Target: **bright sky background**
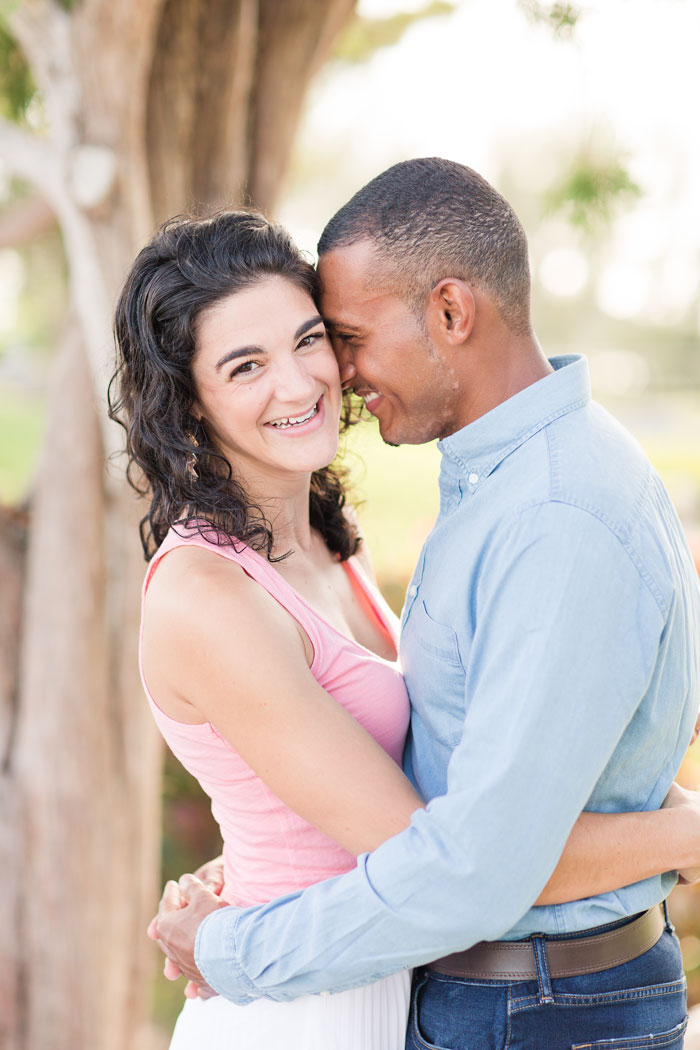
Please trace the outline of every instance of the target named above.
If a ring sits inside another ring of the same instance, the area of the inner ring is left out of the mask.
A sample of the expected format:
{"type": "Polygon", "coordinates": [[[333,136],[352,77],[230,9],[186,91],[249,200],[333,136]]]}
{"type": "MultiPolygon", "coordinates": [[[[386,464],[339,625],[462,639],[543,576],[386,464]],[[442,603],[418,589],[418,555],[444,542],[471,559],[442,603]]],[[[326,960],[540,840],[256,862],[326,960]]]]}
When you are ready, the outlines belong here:
{"type": "MultiPolygon", "coordinates": [[[[454,14],[417,23],[396,46],[381,50],[362,66],[332,66],[322,73],[313,90],[296,151],[303,170],[281,212],[303,246],[312,249],[323,222],[358,186],[398,159],[422,155],[442,155],[471,165],[497,184],[504,169],[526,189],[544,190],[579,151],[589,148],[604,156],[620,157],[643,190],[642,200],[632,203],[616,223],[595,290],[597,305],[611,317],[675,324],[696,304],[700,273],[700,159],[698,51],[700,44],[700,2],[689,0],[582,0],[583,16],[571,40],[555,40],[549,28],[531,24],[513,0],[463,0],[454,14]],[[318,155],[316,167],[303,161],[318,155]]],[[[580,293],[588,278],[588,260],[566,232],[537,258],[538,278],[551,294],[566,298],[580,293]]],[[[422,6],[422,0],[360,0],[360,13],[377,17],[422,6]]]]}

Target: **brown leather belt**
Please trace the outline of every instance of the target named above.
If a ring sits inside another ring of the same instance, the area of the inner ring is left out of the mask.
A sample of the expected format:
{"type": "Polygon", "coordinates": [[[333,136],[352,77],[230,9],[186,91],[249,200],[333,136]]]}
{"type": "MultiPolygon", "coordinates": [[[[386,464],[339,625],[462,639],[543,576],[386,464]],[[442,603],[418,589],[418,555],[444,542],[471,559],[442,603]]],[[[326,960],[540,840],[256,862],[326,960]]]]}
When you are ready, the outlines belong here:
{"type": "MultiPolygon", "coordinates": [[[[578,938],[562,938],[542,936],[547,955],[550,977],[555,978],[570,977],[601,971],[630,961],[646,952],[657,943],[666,926],[660,905],[642,914],[628,923],[600,933],[578,938]]],[[[526,941],[506,942],[481,942],[464,951],[447,956],[428,964],[427,969],[446,975],[455,977],[530,980],[538,980],[532,937],[526,941]]]]}

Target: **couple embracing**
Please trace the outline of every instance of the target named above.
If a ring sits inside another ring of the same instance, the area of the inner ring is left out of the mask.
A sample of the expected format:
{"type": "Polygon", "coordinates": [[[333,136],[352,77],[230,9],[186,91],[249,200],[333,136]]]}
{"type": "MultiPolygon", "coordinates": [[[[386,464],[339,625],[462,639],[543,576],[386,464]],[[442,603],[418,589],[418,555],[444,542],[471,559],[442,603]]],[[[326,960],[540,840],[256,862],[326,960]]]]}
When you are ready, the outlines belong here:
{"type": "Polygon", "coordinates": [[[403,162],[374,179],[334,216],[321,236],[317,273],[281,229],[253,212],[168,222],[136,259],[117,309],[118,369],[112,412],[126,423],[130,458],[149,482],[153,502],[141,530],[149,563],[143,598],[141,665],[148,700],[165,741],[211,797],[224,842],[223,859],[167,887],[149,931],[166,952],[166,974],[185,974],[190,992],[174,1032],[172,1050],[420,1050],[675,1049],[683,1044],[687,1008],[680,952],[664,903],[679,870],[700,864],[700,805],[672,782],[696,723],[700,676],[700,602],[697,577],[676,515],[656,473],[634,441],[591,398],[586,360],[574,355],[547,360],[531,328],[528,247],[522,227],[507,202],[470,168],[437,158],[403,162]],[[341,386],[360,395],[390,445],[440,440],[440,511],[409,585],[400,628],[376,588],[369,558],[335,466],[339,419],[348,417],[341,386]]]}

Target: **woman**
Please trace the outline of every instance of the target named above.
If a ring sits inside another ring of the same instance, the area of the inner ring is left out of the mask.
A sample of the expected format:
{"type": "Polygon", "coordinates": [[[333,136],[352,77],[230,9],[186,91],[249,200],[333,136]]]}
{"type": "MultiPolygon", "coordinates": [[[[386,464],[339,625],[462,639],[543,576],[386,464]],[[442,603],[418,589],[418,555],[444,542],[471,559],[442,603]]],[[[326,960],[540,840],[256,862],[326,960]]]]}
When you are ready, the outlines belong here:
{"type": "MultiPolygon", "coordinates": [[[[168,222],[137,258],[117,308],[118,390],[111,413],[124,419],[131,468],[139,468],[151,489],[152,503],[141,529],[144,551],[151,559],[144,587],[141,647],[142,678],[154,717],[171,748],[209,794],[224,842],[224,899],[241,907],[258,903],[350,869],[356,857],[405,827],[421,801],[399,767],[409,705],[397,663],[396,622],[371,582],[371,570],[351,514],[346,511],[341,475],[333,468],[342,403],[337,367],[317,306],[316,274],[283,231],[255,213],[233,212],[205,219],[168,222]]],[[[271,1049],[287,1044],[298,1050],[392,1050],[403,1046],[409,975],[404,971],[361,989],[282,1004],[265,1000],[240,1008],[218,997],[186,1002],[171,1047],[271,1049]]],[[[613,816],[583,815],[540,903],[557,902],[607,890],[688,861],[688,806],[672,812],[613,816]]]]}

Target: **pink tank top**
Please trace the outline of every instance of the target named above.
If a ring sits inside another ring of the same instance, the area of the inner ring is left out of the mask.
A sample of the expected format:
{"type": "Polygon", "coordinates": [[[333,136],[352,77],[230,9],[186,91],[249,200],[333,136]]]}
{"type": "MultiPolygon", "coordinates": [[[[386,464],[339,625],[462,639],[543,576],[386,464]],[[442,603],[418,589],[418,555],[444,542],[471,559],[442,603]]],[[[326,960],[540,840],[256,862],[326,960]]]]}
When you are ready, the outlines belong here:
{"type": "MultiPolygon", "coordinates": [[[[212,813],[222,833],[225,883],[222,897],[239,907],[257,904],[354,868],[356,858],[281,802],[211,723],[184,724],[163,713],[149,692],[141,667],[142,682],[156,722],[171,751],[198,781],[211,800],[212,813]]],[[[237,551],[229,545],[219,546],[190,529],[181,536],[171,530],[149,564],[143,588],[143,597],[162,557],[181,545],[202,547],[234,561],[284,607],[306,631],[315,652],[310,670],[319,683],[357,719],[399,765],[409,718],[408,698],[398,663],[387,661],[338,631],[306,602],[262,555],[239,543],[237,551]]],[[[366,608],[376,617],[396,644],[399,623],[354,557],[344,564],[356,593],[366,608]]]]}

